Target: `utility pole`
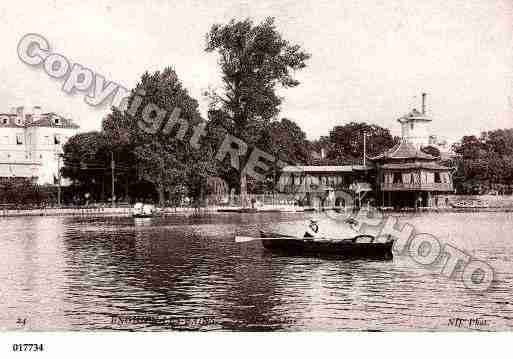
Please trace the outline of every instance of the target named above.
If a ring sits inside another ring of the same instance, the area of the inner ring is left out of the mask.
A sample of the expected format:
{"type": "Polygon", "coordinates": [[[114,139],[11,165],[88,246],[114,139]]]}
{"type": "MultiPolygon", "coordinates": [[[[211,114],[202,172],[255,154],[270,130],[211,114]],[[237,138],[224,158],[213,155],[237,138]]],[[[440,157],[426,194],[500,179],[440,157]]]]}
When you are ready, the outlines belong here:
{"type": "MultiPolygon", "coordinates": [[[[364,131],[363,136],[363,148],[364,146],[363,153],[363,165],[365,172],[365,176],[364,181],[367,181],[367,177],[366,160],[366,146],[367,144],[366,139],[368,135],[368,133],[364,131]]],[[[360,209],[362,207],[361,198],[361,190],[359,182],[358,185],[358,204],[360,209]]]]}
{"type": "Polygon", "coordinates": [[[364,136],[363,141],[363,148],[364,146],[363,153],[363,165],[365,168],[366,164],[366,143],[367,133],[365,132],[364,131],[363,138],[364,136]]]}
{"type": "Polygon", "coordinates": [[[58,186],[57,197],[58,207],[61,207],[61,156],[63,156],[59,153],[57,153],[58,171],[58,186]]]}
{"type": "Polygon", "coordinates": [[[115,168],[115,164],[114,160],[113,151],[111,151],[111,178],[112,184],[111,182],[112,187],[111,200],[111,207],[114,208],[115,194],[115,172],[114,174],[115,168]]]}

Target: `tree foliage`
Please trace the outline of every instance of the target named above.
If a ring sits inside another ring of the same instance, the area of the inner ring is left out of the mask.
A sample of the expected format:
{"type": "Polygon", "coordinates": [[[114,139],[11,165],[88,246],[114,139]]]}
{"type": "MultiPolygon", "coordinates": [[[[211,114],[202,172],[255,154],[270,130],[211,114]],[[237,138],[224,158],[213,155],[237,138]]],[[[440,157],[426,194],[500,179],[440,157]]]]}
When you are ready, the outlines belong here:
{"type": "Polygon", "coordinates": [[[109,145],[103,133],[96,131],[81,133],[71,137],[63,147],[63,162],[62,175],[74,181],[91,185],[96,182],[100,181],[105,174],[105,170],[110,167],[110,157],[107,151],[109,145]]]}
{"type": "MultiPolygon", "coordinates": [[[[273,18],[268,18],[260,24],[255,24],[249,19],[242,21],[231,20],[228,24],[214,24],[206,36],[206,51],[218,53],[218,61],[222,75],[223,87],[221,91],[211,91],[209,95],[211,100],[209,115],[211,128],[221,128],[233,135],[243,140],[252,148],[260,141],[263,134],[267,132],[270,122],[278,115],[282,99],[277,93],[278,88],[289,88],[297,86],[300,82],[293,76],[295,71],[304,68],[310,55],[303,51],[299,45],[291,44],[283,38],[276,28],[273,18]]],[[[233,180],[234,175],[241,173],[232,169],[220,170],[222,176],[228,181],[233,180]]]]}
{"type": "Polygon", "coordinates": [[[259,148],[265,149],[267,153],[272,154],[275,158],[289,164],[306,165],[310,160],[310,144],[303,130],[294,121],[284,118],[279,121],[272,121],[265,129],[258,144],[259,148]]]}
{"type": "Polygon", "coordinates": [[[459,192],[470,193],[485,193],[491,190],[510,193],[513,180],[513,129],[499,129],[481,133],[480,137],[472,136],[464,136],[461,141],[453,146],[453,150],[458,156],[456,163],[456,171],[454,174],[455,185],[459,192]]]}
{"type": "Polygon", "coordinates": [[[375,156],[392,147],[395,142],[389,130],[373,124],[351,122],[345,125],[336,126],[331,130],[328,137],[322,138],[317,146],[323,147],[326,152],[326,162],[331,164],[358,163],[362,161],[364,150],[364,135],[367,135],[366,144],[366,150],[367,156],[375,156]]]}
{"type": "Polygon", "coordinates": [[[134,105],[134,111],[121,112],[116,108],[103,120],[103,131],[78,135],[72,138],[64,148],[66,157],[69,161],[63,172],[66,176],[77,180],[83,183],[91,179],[91,172],[85,172],[83,167],[76,168],[73,164],[86,162],[104,163],[104,168],[108,168],[106,164],[110,164],[111,152],[116,162],[116,171],[124,169],[123,180],[134,188],[144,188],[143,183],[151,183],[158,194],[160,205],[172,193],[177,194],[176,188],[180,186],[180,194],[185,186],[188,195],[198,199],[207,185],[207,178],[215,174],[213,155],[210,146],[192,146],[189,140],[193,132],[194,126],[199,124],[202,120],[198,110],[198,104],[183,87],[173,68],[166,68],[163,72],[158,71],[152,74],[144,73],[129,99],[129,107],[137,100],[141,100],[138,108],[134,105]],[[163,130],[174,109],[180,109],[180,119],[184,119],[187,129],[183,137],[176,136],[180,128],[179,124],[168,131],[163,130]],[[165,114],[159,117],[159,113],[165,114]]]}

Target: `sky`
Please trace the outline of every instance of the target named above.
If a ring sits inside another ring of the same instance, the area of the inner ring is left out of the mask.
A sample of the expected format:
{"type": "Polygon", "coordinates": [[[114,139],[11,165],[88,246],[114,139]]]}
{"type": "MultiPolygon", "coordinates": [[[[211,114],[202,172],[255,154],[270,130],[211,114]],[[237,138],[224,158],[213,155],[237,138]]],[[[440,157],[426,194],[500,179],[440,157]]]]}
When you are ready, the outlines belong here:
{"type": "Polygon", "coordinates": [[[296,0],[269,1],[195,0],[185,1],[143,0],[97,0],[85,1],[43,0],[33,1],[17,0],[0,3],[0,41],[3,50],[0,62],[0,112],[8,112],[12,107],[41,105],[44,111],[52,111],[74,119],[84,131],[100,129],[102,120],[110,106],[92,107],[84,102],[84,93],[66,94],[61,90],[63,81],[50,78],[41,67],[30,67],[17,57],[17,43],[26,33],[39,33],[49,40],[52,50],[128,88],[132,88],[145,71],[154,71],[173,66],[183,84],[199,102],[204,117],[209,102],[202,94],[208,88],[221,86],[216,54],[205,53],[205,35],[213,24],[249,17],[258,22],[269,16],[275,17],[278,29],[288,41],[299,44],[312,55],[305,69],[297,72],[295,77],[302,82],[298,87],[279,91],[284,98],[280,115],[296,121],[311,140],[327,134],[333,126],[362,121],[390,128],[393,134],[399,135],[400,129],[396,119],[414,108],[421,109],[421,92],[427,92],[427,112],[433,119],[429,131],[452,142],[463,136],[497,128],[513,127],[513,0],[448,1],[382,1],[360,0],[354,1],[296,0]]]}

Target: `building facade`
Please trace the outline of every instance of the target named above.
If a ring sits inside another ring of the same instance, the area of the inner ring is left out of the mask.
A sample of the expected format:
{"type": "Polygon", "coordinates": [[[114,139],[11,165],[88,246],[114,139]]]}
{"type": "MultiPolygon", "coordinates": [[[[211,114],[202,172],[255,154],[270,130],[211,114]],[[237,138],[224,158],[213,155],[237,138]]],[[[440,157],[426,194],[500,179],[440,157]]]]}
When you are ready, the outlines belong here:
{"type": "Polygon", "coordinates": [[[404,137],[396,146],[371,159],[376,167],[375,187],[382,206],[387,207],[413,208],[437,206],[441,203],[437,203],[439,195],[450,193],[453,189],[450,168],[440,165],[437,158],[421,151],[404,137]]]}
{"type": "Polygon", "coordinates": [[[286,166],[282,171],[278,184],[279,191],[291,194],[295,194],[299,203],[308,206],[319,208],[334,207],[350,205],[355,203],[359,204],[362,192],[369,192],[373,190],[370,182],[373,177],[374,166],[350,165],[343,165],[341,166],[286,166]],[[348,203],[347,193],[353,195],[351,199],[352,203],[348,203]]]}
{"type": "Polygon", "coordinates": [[[0,113],[0,179],[4,181],[19,178],[28,178],[36,184],[57,184],[59,170],[61,163],[62,148],[69,138],[78,133],[79,127],[71,120],[52,112],[42,113],[40,106],[35,106],[30,112],[26,112],[24,107],[18,107],[6,113],[0,113]]]}
{"type": "Polygon", "coordinates": [[[426,94],[422,93],[422,111],[420,112],[414,109],[406,115],[401,117],[397,120],[401,125],[401,138],[398,144],[378,156],[370,159],[376,167],[376,180],[375,185],[377,197],[381,197],[381,204],[385,207],[401,207],[414,208],[439,206],[439,196],[453,192],[451,169],[438,163],[440,159],[422,151],[422,147],[433,146],[437,147],[433,141],[436,136],[430,135],[429,126],[432,120],[426,114],[426,94]]]}
{"type": "Polygon", "coordinates": [[[453,192],[451,169],[439,163],[440,159],[422,151],[423,147],[433,145],[433,137],[429,132],[429,123],[433,120],[426,115],[425,108],[425,102],[426,94],[422,94],[422,113],[414,109],[409,113],[397,119],[401,126],[401,139],[394,147],[375,157],[367,158],[366,165],[344,166],[288,166],[283,169],[278,186],[280,191],[287,193],[295,193],[302,202],[314,207],[326,207],[346,205],[340,201],[347,198],[348,194],[353,196],[353,204],[359,206],[370,203],[384,207],[409,208],[430,207],[444,205],[440,201],[440,196],[453,192]]]}

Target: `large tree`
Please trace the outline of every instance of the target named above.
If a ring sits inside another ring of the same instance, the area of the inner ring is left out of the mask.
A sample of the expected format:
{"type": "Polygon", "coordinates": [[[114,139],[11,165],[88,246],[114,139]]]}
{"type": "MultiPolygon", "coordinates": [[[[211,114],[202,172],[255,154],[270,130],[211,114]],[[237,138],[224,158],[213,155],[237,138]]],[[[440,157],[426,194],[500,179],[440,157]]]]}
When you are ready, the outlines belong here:
{"type": "MultiPolygon", "coordinates": [[[[221,91],[210,91],[211,104],[209,114],[211,126],[221,128],[246,142],[250,149],[258,143],[262,135],[272,119],[276,118],[279,112],[282,99],[276,92],[279,87],[288,88],[297,86],[300,82],[294,78],[294,71],[304,68],[310,55],[303,51],[299,45],[291,44],[283,38],[276,28],[273,18],[268,18],[260,24],[255,24],[249,19],[242,21],[231,20],[228,24],[214,24],[206,36],[206,51],[218,53],[223,85],[221,91]]],[[[233,170],[224,162],[225,169],[221,174],[229,181],[235,177],[240,179],[240,184],[245,183],[245,175],[239,170],[233,170]]]]}
{"type": "Polygon", "coordinates": [[[336,126],[330,131],[329,136],[321,141],[325,144],[326,160],[330,163],[336,163],[340,164],[347,163],[354,163],[361,162],[363,158],[364,148],[364,135],[366,135],[366,152],[367,156],[375,156],[392,147],[395,143],[394,139],[389,130],[373,124],[351,122],[341,126],[336,126]]]}
{"type": "Polygon", "coordinates": [[[130,110],[121,114],[121,118],[115,118],[121,113],[113,113],[113,117],[104,123],[104,129],[111,141],[117,147],[117,151],[131,149],[137,163],[137,170],[139,178],[153,184],[158,193],[159,203],[163,205],[166,193],[174,192],[174,187],[180,187],[187,186],[190,196],[196,199],[201,196],[207,185],[207,178],[214,174],[214,161],[212,152],[208,146],[192,146],[189,140],[192,135],[194,127],[202,122],[197,101],[190,96],[179,80],[177,75],[172,68],[166,68],[163,72],[158,71],[152,74],[145,73],[138,84],[129,102],[130,107],[137,95],[142,93],[139,111],[135,112],[130,110]],[[181,124],[165,130],[172,112],[179,110],[179,118],[185,120],[185,133],[180,137],[181,124]],[[165,114],[159,118],[159,113],[165,114]]]}
{"type": "Polygon", "coordinates": [[[258,144],[261,148],[265,148],[268,153],[273,155],[278,160],[291,164],[304,165],[308,163],[310,159],[310,144],[306,137],[305,132],[298,126],[296,122],[286,118],[284,118],[279,121],[273,121],[268,125],[263,134],[261,139],[258,144]]]}
{"type": "Polygon", "coordinates": [[[107,177],[110,173],[110,155],[108,151],[110,147],[104,134],[98,131],[92,131],[90,132],[80,133],[71,137],[63,147],[63,160],[62,175],[67,178],[80,185],[83,191],[90,192],[95,200],[104,199],[104,195],[108,190],[110,193],[110,181],[107,177]]]}
{"type": "Polygon", "coordinates": [[[257,147],[263,149],[274,157],[274,162],[269,164],[269,170],[266,174],[266,181],[262,184],[253,179],[248,179],[248,189],[259,191],[263,190],[268,191],[273,190],[280,175],[281,169],[284,164],[297,165],[306,165],[310,162],[311,146],[303,130],[294,121],[284,118],[279,121],[271,121],[262,133],[260,138],[257,143],[257,147]]]}
{"type": "MultiPolygon", "coordinates": [[[[118,181],[131,187],[147,190],[147,185],[151,184],[158,195],[159,203],[163,205],[167,194],[181,192],[185,188],[189,196],[199,200],[207,187],[207,179],[215,173],[213,152],[209,146],[193,143],[190,140],[196,126],[202,122],[197,101],[191,97],[183,86],[172,68],[166,68],[163,72],[158,71],[152,74],[145,73],[130,96],[128,111],[123,111],[113,108],[111,113],[104,119],[102,132],[85,134],[72,139],[65,149],[69,165],[64,172],[67,176],[83,182],[88,180],[83,163],[101,163],[98,167],[109,168],[111,157],[116,161],[115,169],[118,181]],[[168,121],[172,112],[179,110],[179,119],[184,122],[172,126],[168,121]],[[185,129],[184,133],[180,133],[183,124],[185,129]]],[[[139,197],[153,197],[150,193],[138,194],[139,197]]]]}

